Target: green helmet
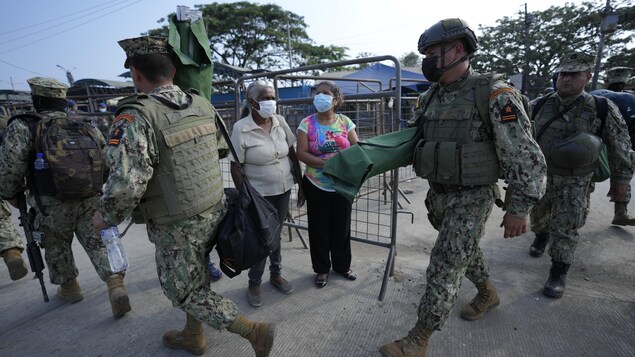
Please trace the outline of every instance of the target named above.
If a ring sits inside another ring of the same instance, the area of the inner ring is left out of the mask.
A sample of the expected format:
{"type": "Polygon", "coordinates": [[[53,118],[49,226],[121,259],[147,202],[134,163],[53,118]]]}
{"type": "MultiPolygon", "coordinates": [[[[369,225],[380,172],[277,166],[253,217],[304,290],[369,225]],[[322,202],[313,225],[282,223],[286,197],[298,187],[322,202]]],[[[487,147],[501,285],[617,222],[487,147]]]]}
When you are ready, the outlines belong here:
{"type": "Polygon", "coordinates": [[[581,175],[594,172],[598,166],[599,162],[598,160],[602,145],[602,140],[598,136],[585,132],[578,132],[566,138],[554,141],[551,152],[551,160],[556,166],[567,169],[573,170],[576,175],[581,175]]]}
{"type": "Polygon", "coordinates": [[[418,43],[418,50],[422,55],[426,49],[433,45],[449,42],[459,39],[464,39],[468,47],[466,50],[469,54],[474,53],[478,47],[478,41],[473,30],[464,20],[457,18],[451,18],[442,20],[433,25],[424,32],[420,37],[418,43]]]}

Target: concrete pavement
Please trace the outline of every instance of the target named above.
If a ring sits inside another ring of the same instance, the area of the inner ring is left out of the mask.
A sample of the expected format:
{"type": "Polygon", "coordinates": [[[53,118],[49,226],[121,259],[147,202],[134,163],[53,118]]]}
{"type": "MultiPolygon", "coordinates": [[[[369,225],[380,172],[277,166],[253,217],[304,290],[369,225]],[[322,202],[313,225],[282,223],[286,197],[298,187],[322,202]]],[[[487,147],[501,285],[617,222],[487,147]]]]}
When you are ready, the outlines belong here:
{"type": "MultiPolygon", "coordinates": [[[[547,278],[550,264],[548,255],[535,259],[527,254],[533,235],[504,240],[499,226],[503,216],[499,208],[493,208],[481,246],[490,264],[493,280],[501,298],[501,305],[478,321],[470,322],[460,319],[459,308],[470,300],[477,290],[466,279],[454,309],[443,330],[432,336],[428,356],[635,356],[635,260],[634,227],[611,227],[613,206],[605,196],[609,186],[607,181],[598,185],[592,197],[592,209],[587,224],[582,230],[575,261],[568,275],[567,289],[563,298],[554,300],[543,296],[541,290],[547,278]]],[[[358,274],[358,280],[351,282],[332,273],[325,289],[315,289],[309,254],[297,237],[289,242],[285,228],[283,239],[283,274],[295,287],[293,295],[283,295],[268,283],[268,275],[263,276],[263,305],[257,309],[246,303],[247,273],[232,279],[225,277],[212,284],[216,291],[234,300],[243,314],[252,319],[277,323],[277,335],[271,356],[291,357],[379,356],[378,347],[391,340],[403,337],[415,323],[417,306],[425,284],[425,271],[436,235],[427,220],[423,200],[428,186],[423,179],[402,183],[400,188],[414,190],[408,197],[413,204],[401,203],[415,214],[414,225],[406,214],[399,217],[395,274],[389,281],[384,301],[377,300],[388,251],[384,248],[353,242],[353,268],[358,274]]],[[[56,287],[48,282],[48,270],[44,271],[46,285],[51,301],[44,304],[38,282],[28,277],[15,282],[10,280],[5,265],[0,262],[0,356],[190,356],[186,352],[171,350],[162,345],[161,336],[167,329],[182,329],[186,315],[172,306],[162,292],[157,279],[154,260],[154,247],[148,241],[144,226],[133,226],[123,241],[131,263],[126,280],[133,310],[119,321],[112,318],[105,284],[99,279],[81,246],[75,241],[74,249],[84,300],[76,304],[66,304],[55,296],[56,287]]],[[[205,327],[209,356],[254,356],[250,344],[236,335],[205,327]]]]}

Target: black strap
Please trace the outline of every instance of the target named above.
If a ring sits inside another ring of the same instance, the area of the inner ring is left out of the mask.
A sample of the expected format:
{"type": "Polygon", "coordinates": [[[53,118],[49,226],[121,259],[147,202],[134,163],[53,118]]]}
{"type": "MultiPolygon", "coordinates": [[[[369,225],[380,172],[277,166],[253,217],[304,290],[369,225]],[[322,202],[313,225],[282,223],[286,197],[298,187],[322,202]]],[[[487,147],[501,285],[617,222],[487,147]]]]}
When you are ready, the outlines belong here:
{"type": "MultiPolygon", "coordinates": [[[[585,96],[581,95],[577,98],[555,115],[541,128],[536,137],[536,141],[539,141],[540,137],[543,135],[546,130],[553,122],[559,118],[561,118],[565,113],[569,111],[581,101],[584,97],[585,96]]],[[[533,112],[532,115],[533,117],[533,112]]]]}
{"type": "Polygon", "coordinates": [[[243,165],[238,158],[237,154],[234,148],[228,133],[225,127],[223,120],[217,112],[216,114],[216,118],[218,125],[229,148],[242,176],[245,181],[246,177],[246,176],[243,165]]]}
{"type": "Polygon", "coordinates": [[[596,112],[601,121],[601,124],[597,134],[601,137],[602,132],[605,125],[606,120],[608,113],[608,102],[607,98],[600,96],[593,95],[594,98],[596,103],[596,112]]]}

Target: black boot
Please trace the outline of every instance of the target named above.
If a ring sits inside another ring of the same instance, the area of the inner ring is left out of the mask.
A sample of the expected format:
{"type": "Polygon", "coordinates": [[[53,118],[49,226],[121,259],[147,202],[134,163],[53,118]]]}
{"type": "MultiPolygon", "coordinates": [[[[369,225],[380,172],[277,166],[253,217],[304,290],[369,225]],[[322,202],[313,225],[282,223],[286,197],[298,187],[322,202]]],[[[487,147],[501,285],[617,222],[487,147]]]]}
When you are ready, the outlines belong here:
{"type": "Polygon", "coordinates": [[[552,265],[550,271],[549,279],[544,286],[543,293],[546,296],[554,298],[559,298],[563,296],[566,284],[566,275],[569,269],[570,265],[552,260],[552,265]]]}
{"type": "Polygon", "coordinates": [[[530,248],[529,252],[530,256],[535,257],[539,257],[543,255],[544,251],[549,239],[549,233],[536,233],[536,236],[530,248]]]}

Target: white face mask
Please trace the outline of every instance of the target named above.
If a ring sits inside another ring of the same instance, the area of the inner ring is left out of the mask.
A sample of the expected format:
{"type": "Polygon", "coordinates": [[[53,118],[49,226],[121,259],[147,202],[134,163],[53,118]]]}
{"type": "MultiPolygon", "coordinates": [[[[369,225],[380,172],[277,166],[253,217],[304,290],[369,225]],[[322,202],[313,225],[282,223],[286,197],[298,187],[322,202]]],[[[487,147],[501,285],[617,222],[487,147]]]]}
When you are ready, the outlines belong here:
{"type": "Polygon", "coordinates": [[[258,102],[260,109],[256,109],[256,110],[260,116],[264,118],[268,118],[272,117],[276,110],[276,101],[274,100],[263,100],[265,101],[260,101],[258,102]]]}

